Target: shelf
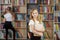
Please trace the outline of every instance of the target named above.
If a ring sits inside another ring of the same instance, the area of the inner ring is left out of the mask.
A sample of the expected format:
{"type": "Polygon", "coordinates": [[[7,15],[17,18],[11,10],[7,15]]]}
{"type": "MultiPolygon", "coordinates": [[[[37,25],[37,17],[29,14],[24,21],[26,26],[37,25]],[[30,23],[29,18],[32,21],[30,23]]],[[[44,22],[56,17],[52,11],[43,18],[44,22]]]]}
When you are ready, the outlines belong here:
{"type": "Polygon", "coordinates": [[[53,21],[55,20],[42,20],[46,22],[47,21],[48,22],[49,21],[53,21]]]}
{"type": "Polygon", "coordinates": [[[16,12],[14,12],[17,14],[27,14],[25,13],[16,12]]]}
{"type": "Polygon", "coordinates": [[[60,7],[60,3],[56,4],[54,5],[59,5],[60,7]]]}
{"type": "MultiPolygon", "coordinates": [[[[26,38],[14,38],[17,39],[28,39],[26,38]]],[[[14,39],[12,38],[7,38],[10,39],[14,39]]],[[[4,39],[6,38],[2,38],[0,39],[4,39]]]]}
{"type": "Polygon", "coordinates": [[[10,4],[0,4],[1,5],[12,5],[10,4]]]}
{"type": "Polygon", "coordinates": [[[60,22],[53,22],[56,24],[60,24],[60,22]]]}
{"type": "Polygon", "coordinates": [[[15,20],[15,22],[26,22],[26,20],[15,20]]]}
{"type": "Polygon", "coordinates": [[[56,5],[52,5],[50,4],[51,5],[46,5],[42,4],[42,5],[40,3],[40,6],[48,6],[52,6],[52,7],[56,5]]]}
{"type": "Polygon", "coordinates": [[[18,27],[14,27],[17,29],[26,29],[28,28],[18,27]]]}
{"type": "Polygon", "coordinates": [[[48,12],[44,13],[46,12],[43,12],[39,14],[54,14],[54,12],[49,12],[51,13],[48,12]]]}
{"type": "Polygon", "coordinates": [[[14,5],[14,6],[25,7],[26,7],[26,5],[20,6],[22,5],[14,5]]]}

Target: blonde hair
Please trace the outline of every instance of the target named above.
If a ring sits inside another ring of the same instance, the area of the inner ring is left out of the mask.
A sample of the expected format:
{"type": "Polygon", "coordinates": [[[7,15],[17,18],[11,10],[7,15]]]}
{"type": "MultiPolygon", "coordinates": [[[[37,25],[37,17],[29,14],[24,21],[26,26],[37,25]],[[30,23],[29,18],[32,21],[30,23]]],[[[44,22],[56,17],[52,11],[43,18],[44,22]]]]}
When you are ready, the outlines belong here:
{"type": "MultiPolygon", "coordinates": [[[[34,10],[35,10],[39,11],[36,9],[32,9],[30,12],[30,19],[34,20],[32,14],[34,10]]],[[[38,16],[37,19],[38,21],[38,16]]]]}
{"type": "Polygon", "coordinates": [[[39,22],[42,22],[43,20],[43,15],[41,14],[39,14],[38,17],[39,22]]]}
{"type": "MultiPolygon", "coordinates": [[[[32,19],[34,21],[32,14],[34,10],[35,10],[39,11],[36,9],[32,9],[30,12],[30,21],[32,19]]],[[[37,19],[40,23],[41,18],[40,20],[40,17],[44,17],[42,16],[44,15],[40,14],[37,16],[37,19]]]]}

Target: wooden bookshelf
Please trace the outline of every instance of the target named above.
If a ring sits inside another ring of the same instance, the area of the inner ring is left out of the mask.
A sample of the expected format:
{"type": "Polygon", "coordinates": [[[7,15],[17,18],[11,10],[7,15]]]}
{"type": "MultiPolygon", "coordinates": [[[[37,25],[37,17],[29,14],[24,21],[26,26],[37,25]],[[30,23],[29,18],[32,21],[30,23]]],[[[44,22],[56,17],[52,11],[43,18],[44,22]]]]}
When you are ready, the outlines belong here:
{"type": "MultiPolygon", "coordinates": [[[[0,23],[2,23],[2,18],[1,18],[1,15],[3,15],[3,12],[4,12],[6,7],[11,7],[13,11],[15,16],[14,17],[15,17],[15,20],[14,23],[13,23],[14,27],[17,29],[17,32],[19,32],[18,35],[19,35],[19,33],[24,35],[23,38],[22,37],[20,38],[20,37],[18,38],[17,36],[16,40],[20,40],[21,39],[21,40],[27,39],[27,28],[26,25],[27,25],[26,17],[27,15],[30,16],[30,11],[32,8],[37,8],[38,9],[39,14],[42,14],[44,18],[43,22],[44,22],[44,25],[47,31],[48,30],[45,35],[47,34],[47,36],[44,36],[45,37],[44,39],[46,40],[53,40],[54,35],[53,35],[54,34],[54,31],[53,30],[54,30],[54,26],[53,25],[55,25],[55,28],[56,28],[56,33],[57,31],[60,30],[60,29],[57,29],[60,28],[60,21],[59,20],[60,18],[57,17],[60,17],[60,15],[59,16],[60,12],[59,11],[60,11],[60,0],[0,0],[0,23]],[[21,13],[23,16],[21,16],[21,20],[20,17],[17,17],[17,14],[20,16],[21,13]],[[48,15],[50,15],[49,17],[48,15]],[[20,33],[21,31],[22,33],[20,33]],[[49,33],[51,33],[51,35],[49,33]],[[20,31],[20,30],[22,30],[20,31]],[[26,33],[24,34],[24,33],[26,33]],[[50,36],[48,37],[48,36],[50,36]],[[47,25],[48,24],[48,25],[47,25]],[[49,25],[50,25],[50,26],[49,25]],[[57,27],[57,28],[56,27],[57,27]],[[47,33],[48,33],[48,34],[47,33]],[[47,38],[46,38],[47,37],[47,38]],[[50,38],[49,38],[50,37],[50,38]]],[[[0,29],[1,32],[3,30],[4,31],[5,29],[0,29]]],[[[4,39],[5,40],[5,38],[2,38],[2,40],[4,39]]],[[[9,38],[9,39],[13,39],[13,38],[9,38]]],[[[29,19],[29,16],[28,19],[29,19]]]]}
{"type": "Polygon", "coordinates": [[[56,0],[55,6],[54,17],[54,30],[55,38],[53,39],[58,40],[59,40],[59,36],[58,38],[59,35],[56,33],[59,33],[60,27],[60,20],[59,22],[60,18],[60,0],[56,0]]]}

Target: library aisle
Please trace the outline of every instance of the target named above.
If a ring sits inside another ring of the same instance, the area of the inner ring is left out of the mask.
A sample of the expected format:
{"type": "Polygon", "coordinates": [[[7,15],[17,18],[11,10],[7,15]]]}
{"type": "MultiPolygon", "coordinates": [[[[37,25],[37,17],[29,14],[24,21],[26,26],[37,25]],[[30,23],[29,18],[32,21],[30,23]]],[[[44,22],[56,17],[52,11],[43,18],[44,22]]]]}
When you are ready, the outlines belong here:
{"type": "MultiPolygon", "coordinates": [[[[4,23],[3,22],[3,16],[1,15],[4,15],[4,12],[7,7],[11,7],[10,8],[15,19],[14,20],[12,23],[14,28],[15,28],[16,32],[15,33],[15,39],[18,40],[27,40],[28,39],[27,35],[29,28],[28,24],[30,19],[30,10],[34,8],[37,8],[38,9],[38,13],[43,15],[43,21],[45,29],[44,36],[44,38],[42,39],[47,40],[60,40],[60,0],[0,0],[0,40],[5,40],[6,36],[6,32],[4,28],[3,27],[4,23]]],[[[12,30],[9,29],[8,35],[8,39],[11,40],[13,39],[13,35],[12,37],[13,34],[12,30]]]]}

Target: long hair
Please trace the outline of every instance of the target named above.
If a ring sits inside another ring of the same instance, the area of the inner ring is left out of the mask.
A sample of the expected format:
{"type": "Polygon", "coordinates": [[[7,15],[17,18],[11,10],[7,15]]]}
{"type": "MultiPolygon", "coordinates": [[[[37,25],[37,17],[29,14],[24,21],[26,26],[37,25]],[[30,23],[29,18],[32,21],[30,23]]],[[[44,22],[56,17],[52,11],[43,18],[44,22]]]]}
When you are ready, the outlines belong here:
{"type": "Polygon", "coordinates": [[[39,14],[38,17],[39,22],[41,23],[43,20],[43,14],[39,14]]]}
{"type": "Polygon", "coordinates": [[[7,13],[6,9],[7,10],[11,13],[11,7],[8,7],[4,9],[6,10],[2,13],[5,14],[7,13]]]}
{"type": "Polygon", "coordinates": [[[5,10],[5,13],[4,11],[3,15],[7,13],[6,10],[8,10],[14,17],[14,12],[13,12],[11,7],[7,7],[5,10]]]}
{"type": "MultiPolygon", "coordinates": [[[[30,21],[32,19],[34,22],[34,19],[32,15],[33,11],[35,10],[39,11],[36,9],[32,9],[30,12],[30,21]]],[[[38,17],[37,15],[37,19],[38,21],[38,17]]]]}
{"type": "MultiPolygon", "coordinates": [[[[32,9],[30,12],[30,20],[33,19],[31,20],[35,21],[32,15],[33,11],[35,10],[39,11],[36,9],[32,9]]],[[[37,17],[37,19],[40,23],[42,18],[43,19],[43,15],[41,14],[40,13],[37,17]]],[[[42,21],[43,21],[44,20],[42,20],[42,21]]]]}

